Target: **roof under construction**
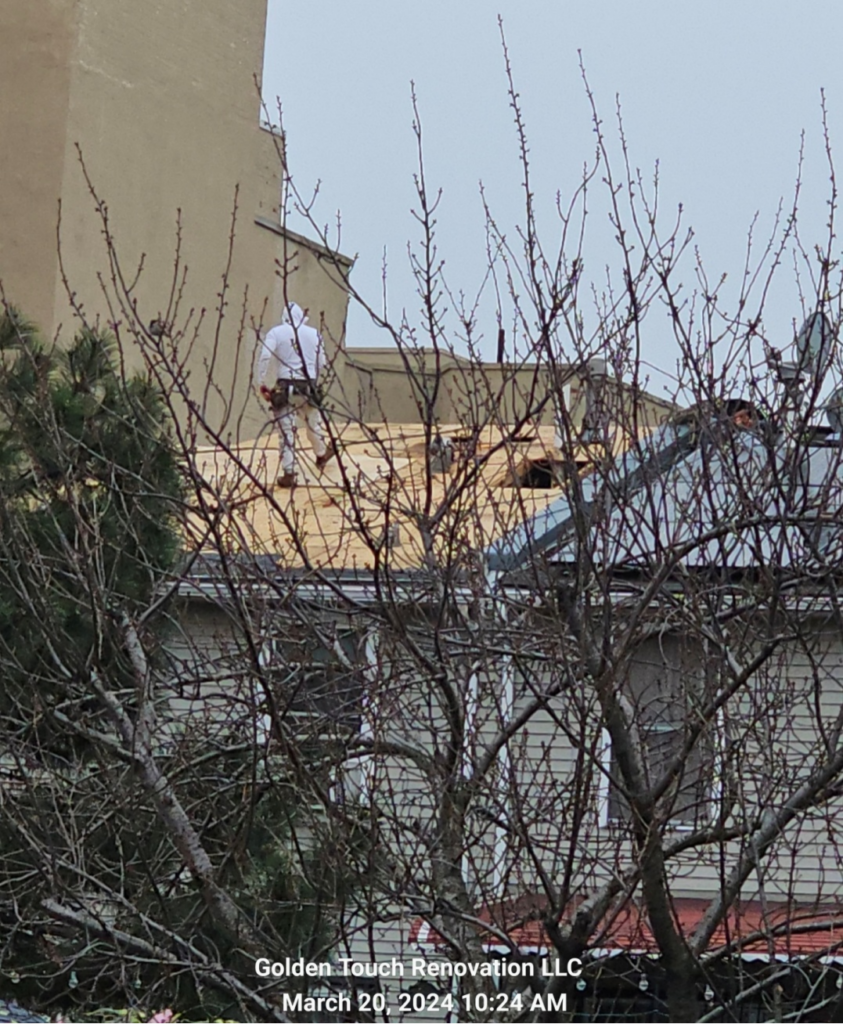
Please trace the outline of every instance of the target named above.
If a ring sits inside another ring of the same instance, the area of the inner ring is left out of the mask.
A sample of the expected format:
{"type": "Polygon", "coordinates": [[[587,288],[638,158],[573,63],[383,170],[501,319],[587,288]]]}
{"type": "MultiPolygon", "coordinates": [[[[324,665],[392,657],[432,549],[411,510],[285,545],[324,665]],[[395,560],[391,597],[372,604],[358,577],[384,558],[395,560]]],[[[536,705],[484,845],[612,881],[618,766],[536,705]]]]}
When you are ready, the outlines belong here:
{"type": "Polygon", "coordinates": [[[518,432],[494,425],[469,433],[459,426],[444,426],[432,435],[421,424],[349,424],[334,431],[338,455],[321,474],[302,436],[298,448],[298,484],[290,490],[273,486],[279,471],[279,453],[274,432],[230,449],[212,448],[198,450],[195,464],[203,479],[202,504],[189,515],[187,529],[196,549],[272,556],[279,569],[370,570],[387,559],[391,569],[417,569],[433,556],[439,565],[459,562],[470,552],[481,552],[556,501],[571,473],[585,472],[602,447],[579,445],[564,455],[554,444],[554,426],[535,426],[518,432]],[[432,539],[427,545],[423,536],[426,529],[432,539]]]}

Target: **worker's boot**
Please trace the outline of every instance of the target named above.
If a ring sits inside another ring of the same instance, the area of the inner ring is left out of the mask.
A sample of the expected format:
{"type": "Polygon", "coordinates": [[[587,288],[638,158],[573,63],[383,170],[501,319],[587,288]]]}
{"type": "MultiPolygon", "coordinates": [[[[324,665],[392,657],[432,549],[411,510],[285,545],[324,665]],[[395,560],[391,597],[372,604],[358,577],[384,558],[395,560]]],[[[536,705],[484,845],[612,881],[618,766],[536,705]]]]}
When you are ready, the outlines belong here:
{"type": "Polygon", "coordinates": [[[285,472],[277,478],[276,484],[280,488],[294,488],[296,481],[296,477],[294,472],[285,472]]]}
{"type": "Polygon", "coordinates": [[[333,443],[329,442],[327,446],[324,454],[316,457],[315,462],[316,466],[319,471],[322,471],[330,460],[337,453],[333,443]]]}

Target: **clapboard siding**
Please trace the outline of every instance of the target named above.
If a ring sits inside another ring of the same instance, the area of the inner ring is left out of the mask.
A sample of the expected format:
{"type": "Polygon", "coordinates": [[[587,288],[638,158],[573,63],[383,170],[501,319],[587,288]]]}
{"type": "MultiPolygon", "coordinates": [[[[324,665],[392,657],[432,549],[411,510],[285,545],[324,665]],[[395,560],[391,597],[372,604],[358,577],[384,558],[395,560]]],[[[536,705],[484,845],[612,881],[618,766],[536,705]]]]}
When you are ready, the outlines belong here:
{"type": "MultiPolygon", "coordinates": [[[[511,673],[514,706],[508,709],[503,688],[510,666],[492,658],[480,672],[454,662],[449,679],[467,716],[467,747],[460,770],[465,781],[507,720],[535,703],[533,714],[476,786],[465,828],[464,876],[478,905],[540,889],[542,871],[557,883],[569,871],[574,893],[589,893],[630,867],[636,856],[622,822],[606,820],[608,754],[596,699],[584,688],[535,702],[557,682],[552,665],[540,664],[528,676],[511,673]],[[501,831],[500,821],[512,821],[517,827],[501,831]]],[[[724,769],[712,782],[712,802],[720,791],[736,796],[733,814],[753,820],[782,801],[813,769],[843,704],[843,636],[825,627],[803,646],[793,643],[776,653],[726,708],[705,750],[707,770],[716,763],[724,769]]],[[[427,838],[435,827],[443,783],[442,767],[449,724],[440,686],[402,653],[400,644],[387,642],[378,648],[369,672],[361,727],[371,739],[409,744],[431,756],[426,766],[392,752],[354,761],[344,774],[346,797],[376,802],[384,851],[399,850],[402,866],[423,895],[433,891],[427,838]]],[[[196,605],[166,646],[170,674],[181,682],[167,695],[171,715],[218,726],[254,712],[250,656],[228,617],[210,606],[196,605]]],[[[795,822],[745,884],[742,897],[824,902],[843,897],[843,854],[838,847],[838,829],[843,823],[843,798],[838,798],[795,822]]],[[[715,896],[743,849],[734,842],[673,857],[667,867],[674,896],[715,896]]],[[[361,918],[349,931],[354,958],[383,959],[414,954],[407,944],[414,911],[410,905],[379,908],[380,921],[361,918]]],[[[630,697],[637,714],[667,714],[664,695],[670,673],[659,675],[653,647],[642,654],[630,697]]],[[[672,638],[661,637],[657,648],[681,680],[685,695],[712,683],[708,675],[691,664],[672,638]]],[[[667,835],[668,842],[687,834],[679,826],[667,835]]]]}
{"type": "MultiPolygon", "coordinates": [[[[843,641],[836,631],[826,630],[813,637],[810,645],[790,647],[770,660],[727,709],[717,741],[730,746],[715,753],[732,777],[716,779],[717,786],[738,785],[738,812],[751,819],[790,794],[808,776],[823,755],[823,735],[833,728],[843,703],[843,641]]],[[[593,814],[580,823],[576,854],[578,883],[588,890],[634,860],[634,852],[617,824],[597,824],[601,772],[599,714],[593,704],[591,727],[581,721],[581,701],[567,702],[561,696],[536,713],[509,747],[522,820],[529,824],[529,856],[525,856],[525,842],[511,844],[511,857],[519,862],[509,873],[526,887],[538,885],[538,871],[529,866],[533,857],[549,872],[557,871],[562,857],[573,857],[569,828],[576,802],[585,796],[593,802],[593,814]]],[[[837,848],[836,829],[843,821],[843,800],[834,800],[821,811],[795,822],[767,855],[761,873],[747,883],[746,895],[762,886],[773,893],[798,899],[837,898],[843,891],[843,860],[837,848]]],[[[741,852],[736,843],[674,858],[669,869],[677,896],[703,896],[720,891],[726,873],[741,852]]],[[[519,714],[530,698],[525,693],[517,699],[514,712],[519,714]]],[[[685,832],[677,827],[673,835],[679,840],[685,832]]]]}

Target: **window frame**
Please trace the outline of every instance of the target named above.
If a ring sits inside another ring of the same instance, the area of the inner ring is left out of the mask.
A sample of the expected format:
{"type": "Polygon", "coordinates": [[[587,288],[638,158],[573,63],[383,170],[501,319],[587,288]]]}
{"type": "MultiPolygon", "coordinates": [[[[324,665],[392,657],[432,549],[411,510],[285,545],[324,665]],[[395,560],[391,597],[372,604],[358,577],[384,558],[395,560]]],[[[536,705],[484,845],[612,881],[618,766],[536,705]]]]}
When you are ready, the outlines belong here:
{"type": "MultiPolygon", "coordinates": [[[[696,770],[700,775],[697,785],[699,789],[698,795],[682,809],[675,806],[672,812],[665,820],[665,825],[675,832],[692,832],[708,825],[717,818],[724,785],[723,777],[726,751],[725,718],[723,709],[718,709],[708,737],[699,739],[693,750],[700,751],[700,742],[707,742],[709,748],[703,752],[696,770]]],[[[613,780],[615,768],[610,732],[603,725],[597,751],[599,774],[596,790],[596,813],[598,828],[625,828],[629,822],[629,810],[622,795],[616,790],[613,780]]],[[[673,733],[679,736],[678,744],[682,742],[689,706],[686,706],[685,713],[673,723],[653,721],[641,743],[642,753],[646,757],[651,751],[648,741],[655,736],[673,733]]],[[[707,655],[707,645],[704,641],[701,645],[701,663],[704,669],[700,674],[701,692],[713,693],[716,683],[707,682],[709,662],[707,655]]],[[[662,646],[663,636],[658,639],[663,661],[659,668],[667,667],[676,672],[677,680],[684,678],[680,657],[680,665],[670,666],[662,646]]],[[[684,640],[679,634],[667,634],[681,644],[684,640]]],[[[686,693],[681,687],[677,699],[686,693]]],[[[683,789],[695,783],[685,782],[683,789]]],[[[681,791],[673,797],[679,799],[681,791]]],[[[640,721],[636,724],[641,731],[640,721]]]]}

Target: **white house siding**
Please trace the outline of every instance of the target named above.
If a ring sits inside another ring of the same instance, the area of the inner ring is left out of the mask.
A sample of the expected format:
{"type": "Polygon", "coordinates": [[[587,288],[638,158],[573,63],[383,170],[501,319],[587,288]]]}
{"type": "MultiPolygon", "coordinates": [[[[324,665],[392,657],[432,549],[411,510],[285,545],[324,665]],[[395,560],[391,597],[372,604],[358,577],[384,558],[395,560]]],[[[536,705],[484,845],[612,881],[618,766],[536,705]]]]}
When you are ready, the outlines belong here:
{"type": "MultiPolygon", "coordinates": [[[[832,735],[843,705],[843,637],[825,621],[807,618],[804,623],[810,642],[789,644],[782,654],[774,657],[739,701],[737,729],[744,723],[758,723],[747,732],[738,770],[730,777],[729,784],[737,787],[741,804],[748,815],[760,815],[768,807],[778,808],[788,793],[806,779],[825,754],[824,737],[832,735]]],[[[776,844],[754,881],[759,890],[799,899],[829,901],[843,896],[843,874],[837,834],[843,822],[843,802],[838,798],[794,822],[776,844]]]]}
{"type": "Polygon", "coordinates": [[[173,625],[166,638],[164,676],[160,690],[163,700],[161,717],[168,719],[172,727],[179,729],[186,720],[192,730],[206,729],[209,733],[217,733],[221,725],[229,726],[233,722],[248,718],[248,708],[238,694],[237,678],[242,675],[245,660],[242,655],[242,645],[237,645],[230,618],[211,604],[194,602],[180,623],[173,625]]]}
{"type": "MultiPolygon", "coordinates": [[[[570,862],[575,893],[589,893],[634,863],[634,853],[620,826],[606,821],[605,737],[594,698],[584,689],[553,697],[533,715],[496,764],[476,796],[468,825],[469,843],[462,867],[479,904],[540,889],[539,865],[558,883],[570,862]],[[508,815],[515,815],[529,842],[494,826],[508,815]],[[590,808],[574,832],[575,811],[584,799],[590,808]]],[[[843,636],[826,624],[807,651],[793,645],[772,659],[723,718],[727,742],[737,743],[736,770],[719,781],[740,786],[740,807],[753,816],[768,802],[782,799],[782,790],[769,784],[786,771],[791,787],[809,770],[821,740],[821,725],[830,729],[843,703],[843,636]]],[[[193,723],[229,721],[236,679],[249,674],[248,659],[227,615],[209,605],[195,604],[181,635],[174,633],[167,646],[172,671],[190,682],[169,698],[173,716],[188,715],[193,723]]],[[[380,756],[354,761],[345,774],[347,797],[363,799],[366,785],[379,805],[384,850],[401,850],[402,868],[423,885],[431,868],[425,840],[434,824],[438,780],[406,757],[380,756]]],[[[843,897],[843,855],[836,839],[843,822],[843,799],[835,799],[791,827],[743,889],[743,898],[828,902],[843,897]]],[[[414,664],[386,645],[369,667],[372,701],[362,716],[376,737],[409,743],[426,752],[441,750],[445,721],[434,682],[421,678],[414,664]]],[[[510,713],[517,714],[553,679],[554,668],[541,667],[529,685],[515,677],[512,712],[501,698],[497,661],[476,678],[474,705],[469,690],[470,673],[463,671],[457,680],[467,704],[476,708],[472,757],[479,756],[510,713]]],[[[349,923],[349,951],[355,960],[409,958],[420,951],[407,943],[417,908],[398,899],[378,905],[375,921],[360,913],[349,923]]],[[[731,843],[722,848],[688,852],[670,862],[673,895],[704,898],[720,891],[724,873],[740,854],[740,844],[731,843]]],[[[670,655],[670,640],[662,637],[661,648],[670,655]]],[[[467,778],[471,771],[471,759],[462,767],[467,778]]],[[[246,711],[238,697],[233,706],[246,711]]]]}
{"type": "MultiPolygon", "coordinates": [[[[634,854],[621,825],[600,820],[600,798],[607,784],[599,769],[599,722],[596,706],[591,727],[581,725],[583,694],[574,701],[563,696],[552,698],[547,709],[538,710],[509,748],[519,805],[518,814],[529,827],[530,851],[517,841],[510,844],[510,890],[537,888],[540,878],[532,857],[556,878],[568,855],[576,866],[575,880],[588,891],[634,861],[634,854]],[[584,791],[592,802],[593,811],[580,824],[576,841],[572,840],[573,809],[584,791]],[[590,745],[583,753],[580,738],[590,745]]],[[[831,731],[843,704],[843,639],[837,631],[826,629],[816,636],[808,649],[791,646],[759,672],[740,699],[732,702],[723,723],[735,765],[725,754],[726,774],[713,779],[716,786],[738,786],[737,812],[754,819],[768,806],[776,807],[806,776],[821,754],[822,730],[831,731]]],[[[764,893],[769,899],[832,900],[843,896],[843,856],[836,836],[843,825],[843,798],[838,798],[806,817],[801,816],[784,834],[744,890],[745,899],[764,893]]],[[[742,850],[732,842],[719,849],[688,852],[672,860],[669,869],[675,896],[703,897],[720,891],[724,876],[742,850]]],[[[521,712],[530,696],[523,693],[517,700],[513,713],[521,712]]],[[[672,832],[677,840],[688,831],[681,825],[672,832]]],[[[710,756],[724,759],[722,747],[710,756]]],[[[660,643],[669,652],[669,639],[660,643]]]]}

